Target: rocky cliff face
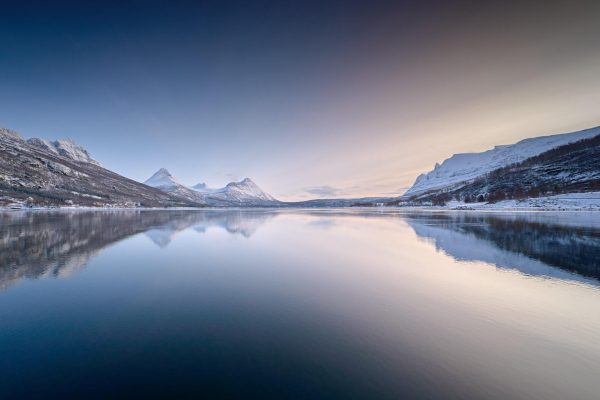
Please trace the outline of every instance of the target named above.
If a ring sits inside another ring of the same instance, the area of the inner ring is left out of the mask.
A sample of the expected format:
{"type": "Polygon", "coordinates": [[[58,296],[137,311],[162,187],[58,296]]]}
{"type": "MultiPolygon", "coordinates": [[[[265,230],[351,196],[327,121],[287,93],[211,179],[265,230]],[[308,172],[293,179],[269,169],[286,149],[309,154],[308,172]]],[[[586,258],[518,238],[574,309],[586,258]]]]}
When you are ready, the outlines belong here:
{"type": "Polygon", "coordinates": [[[27,139],[28,145],[34,146],[51,153],[52,154],[59,155],[70,160],[87,163],[103,167],[100,163],[91,156],[89,152],[70,139],[64,140],[59,139],[53,142],[38,138],[27,139]]]}

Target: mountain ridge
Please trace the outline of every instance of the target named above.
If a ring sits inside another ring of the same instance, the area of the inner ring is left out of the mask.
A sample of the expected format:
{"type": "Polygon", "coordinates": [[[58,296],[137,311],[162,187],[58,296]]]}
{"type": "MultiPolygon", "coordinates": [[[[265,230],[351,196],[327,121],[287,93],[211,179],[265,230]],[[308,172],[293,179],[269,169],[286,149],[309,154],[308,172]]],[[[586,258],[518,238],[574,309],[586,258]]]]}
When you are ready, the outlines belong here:
{"type": "Polygon", "coordinates": [[[181,183],[175,178],[171,174],[166,168],[161,168],[147,180],[143,184],[155,187],[168,193],[176,194],[181,197],[191,200],[204,202],[209,205],[216,206],[263,206],[280,204],[280,202],[257,186],[250,178],[246,178],[239,182],[231,182],[222,188],[209,188],[203,183],[188,187],[181,183]]]}
{"type": "Polygon", "coordinates": [[[404,193],[405,197],[417,196],[429,191],[438,190],[467,182],[499,168],[523,161],[528,158],[536,156],[544,152],[563,145],[600,135],[600,126],[588,129],[569,133],[528,138],[511,145],[501,145],[480,153],[463,153],[455,154],[440,164],[436,163],[434,169],[428,173],[419,175],[411,188],[404,193]]]}
{"type": "MultiPolygon", "coordinates": [[[[35,140],[33,144],[29,143],[16,131],[0,127],[0,205],[15,207],[34,204],[51,207],[57,206],[78,205],[101,207],[168,207],[177,206],[182,207],[199,206],[200,204],[182,199],[124,177],[97,164],[72,158],[90,153],[77,146],[84,151],[65,155],[60,154],[58,149],[52,145],[55,151],[44,147],[49,145],[41,140],[35,140]]],[[[76,149],[64,140],[59,147],[66,143],[71,150],[76,149]]]]}
{"type": "Polygon", "coordinates": [[[100,167],[105,168],[103,165],[93,158],[89,152],[77,144],[71,139],[62,140],[61,138],[53,142],[44,139],[36,138],[31,138],[26,141],[28,144],[39,148],[50,153],[64,157],[74,161],[89,163],[100,167]]]}

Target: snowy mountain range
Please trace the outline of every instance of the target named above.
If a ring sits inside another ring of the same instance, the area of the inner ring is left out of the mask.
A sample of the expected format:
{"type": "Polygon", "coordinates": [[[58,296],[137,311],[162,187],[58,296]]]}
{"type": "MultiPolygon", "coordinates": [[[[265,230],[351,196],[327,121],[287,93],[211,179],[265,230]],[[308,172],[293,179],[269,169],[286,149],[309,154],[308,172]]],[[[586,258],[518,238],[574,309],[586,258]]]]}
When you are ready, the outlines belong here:
{"type": "Polygon", "coordinates": [[[121,176],[103,167],[84,149],[71,140],[58,140],[54,143],[41,139],[31,139],[27,141],[18,133],[12,130],[0,127],[0,206],[14,208],[35,205],[49,207],[76,205],[106,207],[137,207],[198,206],[198,202],[191,202],[121,176]]]}
{"type": "Polygon", "coordinates": [[[394,205],[409,201],[445,201],[441,196],[471,200],[481,196],[494,202],[497,195],[519,198],[527,197],[526,191],[550,192],[571,193],[593,191],[600,185],[600,171],[597,166],[600,159],[600,127],[572,133],[526,139],[512,145],[505,145],[480,153],[457,154],[436,165],[433,171],[419,176],[413,186],[399,198],[321,199],[290,203],[278,201],[247,178],[239,182],[232,182],[221,188],[210,188],[203,182],[190,187],[180,183],[167,169],[162,168],[143,183],[136,182],[106,169],[86,150],[69,139],[51,142],[40,138],[24,139],[17,132],[0,127],[0,207],[14,207],[36,204],[47,206],[73,204],[103,207],[163,207],[167,206],[264,207],[331,207],[370,206],[380,203],[394,205]]]}
{"type": "Polygon", "coordinates": [[[557,147],[582,140],[592,138],[600,134],[600,127],[570,133],[526,139],[515,144],[498,146],[493,149],[480,153],[472,153],[456,154],[445,160],[441,164],[436,164],[433,170],[426,174],[419,175],[411,188],[405,193],[403,197],[417,196],[435,190],[458,187],[490,172],[509,165],[520,162],[557,147]]]}
{"type": "Polygon", "coordinates": [[[171,194],[190,200],[214,206],[271,206],[279,204],[279,201],[261,189],[251,180],[247,178],[239,182],[231,182],[224,187],[215,189],[207,187],[203,182],[190,187],[184,185],[171,175],[167,169],[161,167],[154,175],[143,183],[171,194]]]}

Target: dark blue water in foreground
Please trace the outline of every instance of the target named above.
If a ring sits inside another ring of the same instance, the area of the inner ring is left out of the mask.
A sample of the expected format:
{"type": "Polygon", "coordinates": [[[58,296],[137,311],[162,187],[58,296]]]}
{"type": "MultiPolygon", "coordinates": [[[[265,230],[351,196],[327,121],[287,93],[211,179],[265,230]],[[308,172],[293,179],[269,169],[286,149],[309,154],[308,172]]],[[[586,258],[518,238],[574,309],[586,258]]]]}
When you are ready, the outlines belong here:
{"type": "Polygon", "coordinates": [[[442,213],[404,214],[397,212],[333,211],[191,211],[40,212],[0,214],[0,398],[234,398],[547,399],[594,399],[600,394],[600,215],[579,213],[528,213],[510,214],[442,213]]]}

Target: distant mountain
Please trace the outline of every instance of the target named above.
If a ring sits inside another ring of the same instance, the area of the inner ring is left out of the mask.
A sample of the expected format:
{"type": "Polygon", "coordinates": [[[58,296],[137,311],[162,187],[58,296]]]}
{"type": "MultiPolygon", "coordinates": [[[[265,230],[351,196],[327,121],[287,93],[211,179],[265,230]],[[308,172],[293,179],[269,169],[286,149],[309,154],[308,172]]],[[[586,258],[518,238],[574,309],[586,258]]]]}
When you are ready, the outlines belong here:
{"type": "Polygon", "coordinates": [[[204,195],[187,187],[174,178],[166,168],[160,168],[157,172],[144,182],[144,184],[158,189],[170,194],[195,202],[203,204],[207,204],[205,200],[204,195]]]}
{"type": "Polygon", "coordinates": [[[378,204],[386,204],[397,200],[402,197],[365,197],[361,198],[317,199],[295,202],[290,202],[282,203],[282,206],[302,208],[332,208],[355,207],[364,206],[368,207],[375,206],[378,204]]]}
{"type": "Polygon", "coordinates": [[[421,174],[416,180],[413,186],[405,193],[404,197],[418,196],[425,193],[442,189],[456,188],[488,173],[511,164],[518,163],[552,149],[571,143],[595,137],[600,134],[600,127],[570,133],[526,139],[512,145],[497,146],[493,149],[482,153],[475,153],[455,154],[441,164],[436,164],[433,170],[426,174],[421,174]]]}
{"type": "Polygon", "coordinates": [[[17,132],[0,127],[0,205],[20,204],[24,201],[30,203],[50,206],[76,204],[88,206],[117,207],[125,207],[144,206],[149,207],[190,206],[199,204],[178,198],[121,176],[103,167],[85,150],[70,140],[58,140],[54,143],[40,139],[32,139],[25,141],[17,132]]]}
{"type": "Polygon", "coordinates": [[[231,182],[223,188],[217,189],[206,188],[206,184],[202,189],[199,184],[193,187],[196,192],[204,193],[206,201],[210,204],[225,206],[267,206],[278,205],[280,202],[261,189],[250,179],[247,178],[239,182],[231,182]]]}
{"type": "Polygon", "coordinates": [[[172,176],[167,169],[162,168],[150,178],[143,183],[148,185],[189,200],[201,202],[214,206],[270,206],[279,204],[279,201],[272,197],[257,186],[254,182],[247,178],[240,182],[231,182],[225,187],[216,189],[208,188],[204,183],[189,187],[185,186],[172,176]]]}
{"type": "Polygon", "coordinates": [[[157,172],[144,182],[144,184],[155,187],[174,186],[184,186],[174,178],[166,168],[160,168],[157,172]]]}

